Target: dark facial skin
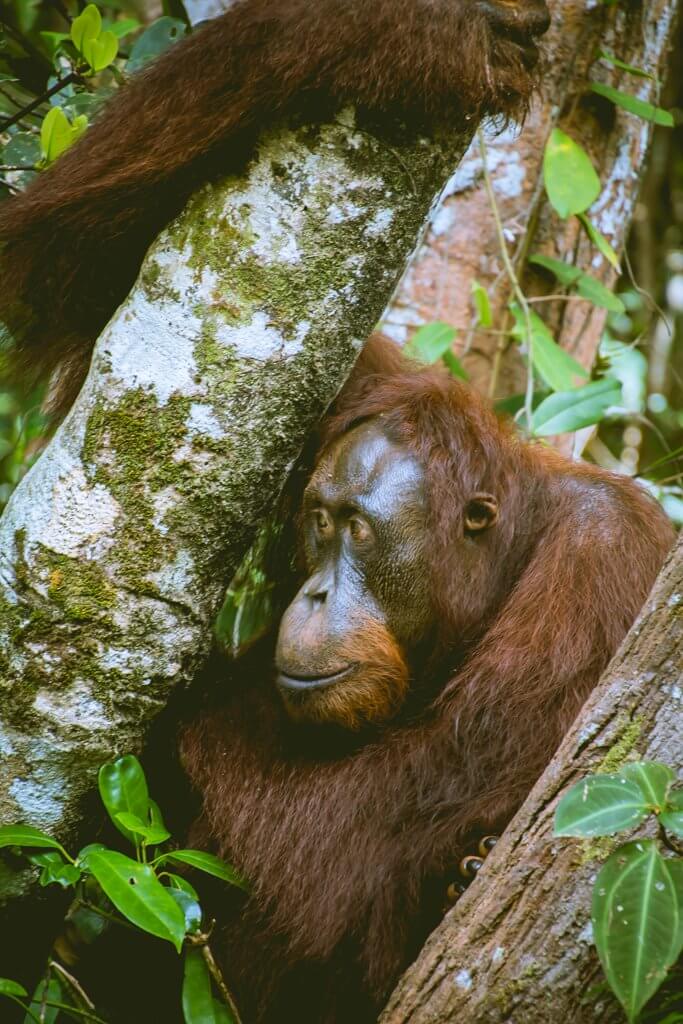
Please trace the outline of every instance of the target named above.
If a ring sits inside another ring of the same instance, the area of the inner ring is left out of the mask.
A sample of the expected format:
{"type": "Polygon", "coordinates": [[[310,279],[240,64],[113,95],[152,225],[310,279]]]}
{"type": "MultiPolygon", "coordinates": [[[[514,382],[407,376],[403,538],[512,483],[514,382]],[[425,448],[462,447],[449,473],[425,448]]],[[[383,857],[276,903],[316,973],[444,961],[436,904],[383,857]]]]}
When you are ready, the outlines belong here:
{"type": "Polygon", "coordinates": [[[336,720],[352,727],[391,714],[408,684],[404,657],[429,631],[433,617],[425,552],[428,540],[427,507],[423,469],[412,452],[388,438],[379,419],[363,423],[340,438],[321,457],[304,495],[303,524],[305,555],[310,575],[283,616],[276,649],[277,682],[288,709],[300,717],[336,720]],[[352,716],[348,710],[353,701],[364,706],[361,714],[352,716]],[[371,699],[369,681],[384,694],[381,698],[371,699]]]}

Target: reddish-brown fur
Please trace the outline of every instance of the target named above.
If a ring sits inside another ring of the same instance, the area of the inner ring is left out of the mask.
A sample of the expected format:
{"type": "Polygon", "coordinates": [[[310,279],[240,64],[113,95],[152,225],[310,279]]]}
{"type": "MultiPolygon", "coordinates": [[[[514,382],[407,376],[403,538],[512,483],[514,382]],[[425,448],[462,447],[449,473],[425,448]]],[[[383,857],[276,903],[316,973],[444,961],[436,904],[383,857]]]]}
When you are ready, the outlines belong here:
{"type": "Polygon", "coordinates": [[[338,737],[298,731],[287,722],[269,672],[240,676],[218,709],[205,714],[183,734],[183,763],[203,797],[204,813],[194,836],[232,861],[252,882],[253,894],[242,913],[225,913],[222,920],[223,964],[250,1021],[294,1019],[312,1024],[370,1021],[438,918],[447,878],[472,831],[502,829],[537,779],[643,603],[672,541],[673,531],[658,505],[634,482],[590,466],[571,463],[545,447],[522,443],[473,392],[447,375],[433,370],[417,371],[392,344],[374,338],[322,431],[324,442],[335,438],[360,419],[380,415],[393,436],[402,437],[425,466],[430,510],[431,576],[440,627],[439,641],[420,677],[410,683],[424,698],[379,733],[338,747],[338,737]],[[479,571],[462,556],[463,512],[467,496],[483,490],[498,497],[500,519],[480,540],[488,554],[479,571]]]}
{"type": "Polygon", "coordinates": [[[508,31],[494,32],[483,1],[461,0],[238,0],[227,13],[173,48],[148,69],[132,77],[80,141],[24,193],[0,205],[0,321],[8,325],[16,346],[10,361],[23,377],[43,375],[61,364],[58,386],[53,390],[53,407],[63,412],[80,388],[94,340],[134,283],[144,253],[159,231],[181,210],[192,190],[213,176],[241,166],[253,148],[254,133],[272,118],[303,108],[310,116],[324,116],[349,100],[378,112],[398,111],[412,119],[446,121],[521,110],[527,101],[533,82],[518,41],[547,27],[547,11],[541,0],[527,0],[521,5],[492,4],[508,31]]]}

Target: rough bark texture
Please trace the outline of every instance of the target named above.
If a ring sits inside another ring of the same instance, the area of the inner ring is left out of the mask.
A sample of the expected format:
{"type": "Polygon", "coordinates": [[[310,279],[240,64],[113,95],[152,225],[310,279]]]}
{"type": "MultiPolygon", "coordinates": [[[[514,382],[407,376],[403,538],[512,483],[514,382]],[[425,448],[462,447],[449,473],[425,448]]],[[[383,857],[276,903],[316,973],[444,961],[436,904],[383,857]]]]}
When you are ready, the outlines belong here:
{"type": "MultiPolygon", "coordinates": [[[[591,220],[621,253],[634,210],[653,126],[587,91],[589,81],[604,82],[649,102],[657,102],[658,83],[620,71],[595,57],[601,49],[661,79],[665,77],[676,21],[677,0],[610,5],[591,0],[556,0],[550,3],[553,23],[544,43],[548,61],[542,94],[536,101],[520,135],[513,129],[488,137],[488,164],[509,247],[520,267],[528,253],[539,252],[574,263],[612,287],[616,273],[590,242],[574,217],[563,223],[548,204],[543,188],[542,164],[545,142],[556,124],[588,148],[604,188],[590,211],[591,220]]],[[[484,392],[504,397],[524,390],[525,370],[519,347],[505,337],[472,329],[475,318],[470,285],[476,278],[490,293],[495,329],[505,328],[510,286],[503,269],[493,215],[484,184],[481,155],[475,139],[446,190],[446,196],[387,313],[385,330],[403,341],[415,326],[439,318],[461,329],[456,348],[475,386],[484,392]]],[[[607,314],[588,301],[537,305],[553,328],[557,341],[587,367],[592,365],[607,314]]],[[[531,296],[558,290],[527,268],[523,275],[524,291],[531,296]]]]}
{"type": "Polygon", "coordinates": [[[589,987],[604,978],[591,940],[590,903],[596,868],[618,842],[610,839],[583,841],[553,838],[553,816],[560,795],[588,772],[617,770],[627,759],[650,759],[665,762],[683,774],[683,691],[680,684],[683,659],[683,544],[681,540],[655,585],[648,603],[555,757],[470,889],[434,932],[415,965],[405,974],[380,1020],[382,1024],[441,1024],[458,1020],[472,1024],[544,1024],[551,1019],[579,1024],[624,1022],[624,1012],[606,991],[583,1002],[589,987]]]}
{"type": "MultiPolygon", "coordinates": [[[[82,798],[92,787],[99,763],[139,747],[147,726],[176,687],[189,681],[208,648],[213,622],[228,581],[298,453],[305,436],[343,382],[364,339],[375,324],[416,241],[433,199],[453,170],[467,143],[454,132],[434,140],[412,135],[400,126],[358,124],[351,108],[325,127],[288,125],[266,136],[245,175],[202,190],[150,250],[135,288],[99,339],[88,379],[77,403],[40,459],[16,491],[0,523],[0,822],[23,821],[48,830],[70,846],[82,837],[82,798]]],[[[0,869],[0,934],[6,934],[11,910],[33,884],[33,874],[0,869]]]]}

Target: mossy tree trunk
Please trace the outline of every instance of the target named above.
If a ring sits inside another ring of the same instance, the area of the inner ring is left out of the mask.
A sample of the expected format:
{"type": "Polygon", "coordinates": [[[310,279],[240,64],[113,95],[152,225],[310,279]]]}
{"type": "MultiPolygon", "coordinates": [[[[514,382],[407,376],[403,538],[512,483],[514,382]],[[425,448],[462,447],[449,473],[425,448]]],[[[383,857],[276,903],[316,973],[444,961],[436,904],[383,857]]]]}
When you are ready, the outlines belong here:
{"type": "Polygon", "coordinates": [[[444,1024],[458,1020],[472,1024],[544,1024],[553,1019],[579,1024],[623,1024],[625,1013],[604,986],[594,998],[585,998],[589,988],[604,979],[591,939],[590,904],[595,873],[616,843],[553,838],[553,819],[559,796],[588,772],[617,770],[628,759],[658,760],[671,766],[683,776],[683,689],[680,682],[683,659],[683,543],[681,539],[660,576],[643,611],[552,762],[470,888],[430,938],[416,963],[407,971],[381,1017],[380,1024],[444,1024]]]}
{"type": "MultiPolygon", "coordinates": [[[[79,399],[38,462],[16,490],[0,523],[0,823],[23,821],[50,831],[69,847],[83,840],[83,798],[91,791],[99,763],[139,748],[148,726],[175,688],[187,684],[204,658],[227,582],[272,504],[309,431],[343,383],[363,342],[379,317],[418,238],[432,202],[452,172],[469,140],[455,130],[430,139],[395,124],[380,127],[347,110],[324,127],[290,123],[265,136],[245,173],[202,190],[150,250],[136,286],[99,339],[88,378],[79,399]]],[[[19,922],[29,921],[26,894],[35,895],[34,873],[19,872],[6,860],[0,864],[0,975],[30,975],[37,938],[18,941],[19,922]]]]}

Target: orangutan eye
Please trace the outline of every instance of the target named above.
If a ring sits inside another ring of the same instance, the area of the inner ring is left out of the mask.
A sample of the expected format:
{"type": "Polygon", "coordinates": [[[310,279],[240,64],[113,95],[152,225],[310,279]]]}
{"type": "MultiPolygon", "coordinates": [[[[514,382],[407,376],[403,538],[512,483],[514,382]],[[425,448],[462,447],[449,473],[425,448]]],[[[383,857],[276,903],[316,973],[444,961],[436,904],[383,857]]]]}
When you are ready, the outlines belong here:
{"type": "Polygon", "coordinates": [[[322,538],[327,538],[333,533],[333,523],[331,518],[325,509],[320,508],[315,510],[313,514],[316,533],[322,538]]]}
{"type": "Polygon", "coordinates": [[[353,541],[358,544],[366,542],[371,539],[372,535],[370,528],[366,522],[358,517],[354,516],[349,520],[349,531],[353,541]]]}

